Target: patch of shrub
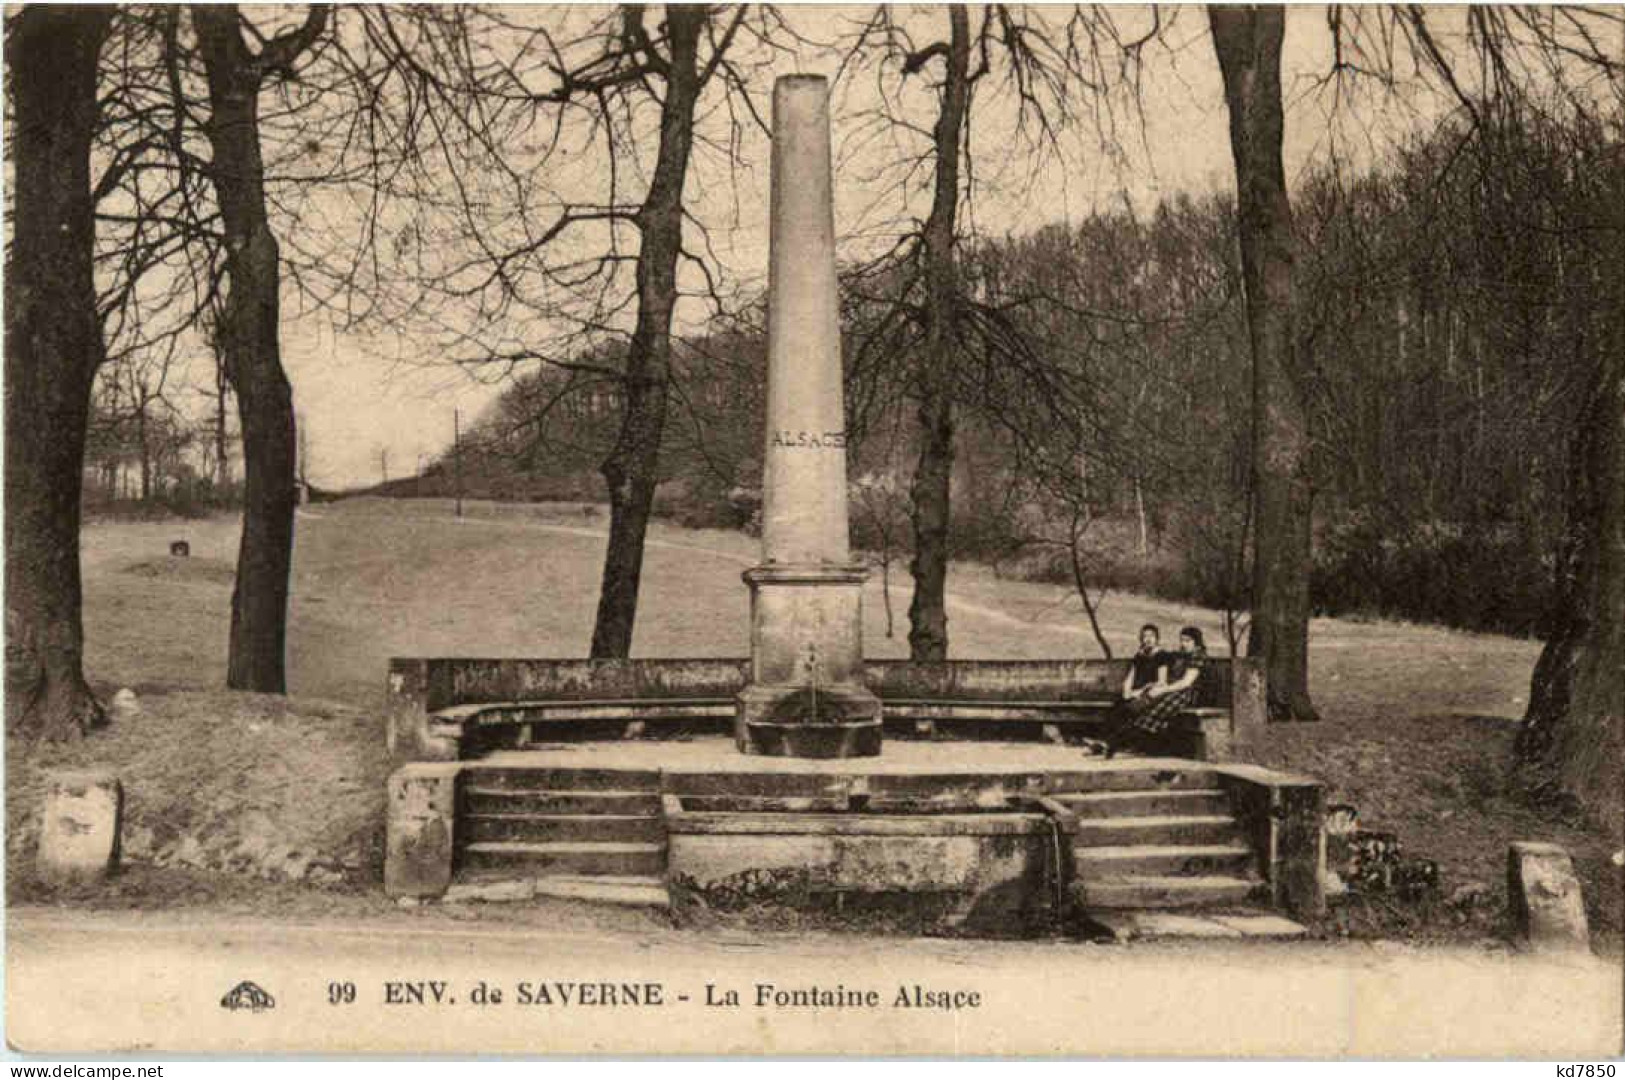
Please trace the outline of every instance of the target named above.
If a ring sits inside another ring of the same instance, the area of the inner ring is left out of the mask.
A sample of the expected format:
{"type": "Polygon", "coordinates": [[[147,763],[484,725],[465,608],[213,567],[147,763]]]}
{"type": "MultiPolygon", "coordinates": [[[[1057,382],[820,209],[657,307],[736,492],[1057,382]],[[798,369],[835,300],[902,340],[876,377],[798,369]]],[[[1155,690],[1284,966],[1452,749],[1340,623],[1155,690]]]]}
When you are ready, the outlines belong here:
{"type": "Polygon", "coordinates": [[[124,520],[161,520],[174,517],[201,519],[223,510],[241,508],[241,486],[235,484],[222,489],[206,478],[190,477],[155,487],[149,499],[108,497],[104,491],[88,487],[83,491],[82,508],[85,517],[124,520]]]}
{"type": "Polygon", "coordinates": [[[703,529],[739,529],[755,534],[759,529],[761,496],[758,490],[738,485],[729,485],[709,474],[702,474],[663,483],[657,490],[652,511],[654,516],[673,521],[686,528],[703,529]]]}
{"type": "Polygon", "coordinates": [[[1361,613],[1391,616],[1470,629],[1529,635],[1537,633],[1550,599],[1553,564],[1526,534],[1505,524],[1478,526],[1433,520],[1396,527],[1372,514],[1361,514],[1322,527],[1314,555],[1311,589],[1317,614],[1338,615],[1361,613]]]}
{"type": "MultiPolygon", "coordinates": [[[[1535,538],[1507,523],[1478,526],[1447,522],[1393,523],[1371,514],[1352,514],[1319,527],[1313,553],[1310,587],[1317,616],[1397,618],[1474,630],[1529,636],[1538,633],[1551,597],[1553,561],[1535,538]]],[[[1098,523],[1091,532],[1087,571],[1091,585],[1195,604],[1216,610],[1246,610],[1251,575],[1236,565],[1237,529],[1193,513],[1188,521],[1174,523],[1164,544],[1141,556],[1128,521],[1098,523]]],[[[1073,583],[1071,562],[1064,548],[1030,544],[1012,553],[985,542],[980,545],[1002,556],[999,569],[1008,576],[1070,587],[1073,583]]]]}

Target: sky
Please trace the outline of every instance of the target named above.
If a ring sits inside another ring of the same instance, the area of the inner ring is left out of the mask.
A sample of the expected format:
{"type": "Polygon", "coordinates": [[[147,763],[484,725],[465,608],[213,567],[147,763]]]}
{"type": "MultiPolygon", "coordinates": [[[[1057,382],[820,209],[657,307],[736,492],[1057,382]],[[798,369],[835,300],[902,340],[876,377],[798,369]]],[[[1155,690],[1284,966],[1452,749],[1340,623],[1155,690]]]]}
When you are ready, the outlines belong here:
{"type": "MultiPolygon", "coordinates": [[[[1063,141],[1061,153],[1040,159],[1010,152],[1014,108],[994,91],[977,91],[971,135],[975,182],[968,204],[970,219],[984,235],[1020,233],[1050,222],[1078,222],[1097,210],[1131,206],[1143,213],[1169,194],[1233,190],[1222,86],[1201,8],[1177,10],[1163,46],[1151,49],[1143,72],[1143,113],[1119,112],[1115,149],[1106,153],[1094,128],[1084,123],[1063,141]]],[[[454,409],[466,426],[500,393],[500,383],[478,381],[442,362],[444,345],[426,337],[342,334],[290,292],[284,298],[284,359],[311,450],[310,476],[321,487],[348,487],[406,475],[450,445],[454,409]]],[[[1326,69],[1328,54],[1324,8],[1290,7],[1283,76],[1288,104],[1286,155],[1289,181],[1333,151],[1359,166],[1381,155],[1386,142],[1440,111],[1437,100],[1369,98],[1346,103],[1333,121],[1327,94],[1314,92],[1314,75],[1326,69]]],[[[832,137],[836,151],[836,229],[843,256],[876,244],[908,217],[924,218],[926,174],[914,174],[912,188],[896,184],[898,151],[919,148],[919,138],[878,128],[866,115],[874,106],[875,70],[852,67],[835,86],[832,137]]],[[[725,168],[718,153],[697,153],[686,190],[695,216],[706,224],[721,273],[737,286],[762,286],[767,267],[768,144],[759,133],[748,132],[738,151],[744,167],[725,168]]],[[[838,56],[809,46],[765,59],[759,86],[765,104],[772,76],[804,71],[835,75],[838,56]]],[[[811,36],[833,38],[865,9],[795,8],[791,22],[811,36]]],[[[923,41],[947,23],[941,9],[904,9],[899,19],[923,41]]],[[[566,181],[580,196],[601,185],[601,165],[585,157],[566,181]]],[[[916,78],[903,106],[927,125],[932,104],[929,83],[916,78]]],[[[679,330],[699,329],[708,309],[700,298],[679,303],[679,330]]],[[[697,292],[699,279],[690,267],[682,282],[697,292]]]]}

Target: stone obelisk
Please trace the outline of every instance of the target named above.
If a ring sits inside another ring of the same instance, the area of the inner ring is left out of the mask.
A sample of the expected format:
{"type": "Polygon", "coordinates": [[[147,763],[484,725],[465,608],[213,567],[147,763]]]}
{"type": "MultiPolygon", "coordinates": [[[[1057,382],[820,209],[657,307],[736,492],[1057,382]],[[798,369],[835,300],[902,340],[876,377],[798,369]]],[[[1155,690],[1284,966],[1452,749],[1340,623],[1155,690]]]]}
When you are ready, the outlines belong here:
{"type": "Polygon", "coordinates": [[[735,739],[742,753],[827,758],[877,755],[881,747],[880,701],[864,686],[861,592],[867,571],[850,556],[846,483],[846,442],[834,236],[828,86],[822,76],[796,75],[779,78],[774,87],[770,227],[768,395],[763,488],[762,564],[744,574],[751,593],[752,675],[738,699],[735,739]]]}

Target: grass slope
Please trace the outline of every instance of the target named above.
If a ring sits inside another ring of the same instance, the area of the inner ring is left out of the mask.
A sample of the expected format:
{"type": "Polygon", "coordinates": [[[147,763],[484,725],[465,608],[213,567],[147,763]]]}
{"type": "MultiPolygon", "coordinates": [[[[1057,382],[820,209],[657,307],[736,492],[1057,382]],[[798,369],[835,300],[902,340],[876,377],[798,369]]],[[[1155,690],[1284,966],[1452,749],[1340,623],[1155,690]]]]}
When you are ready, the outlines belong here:
{"type": "MultiPolygon", "coordinates": [[[[589,642],[604,544],[604,519],[594,506],[471,503],[457,520],[448,501],[359,499],[300,509],[290,612],[290,700],[221,692],[238,521],[97,522],[87,528],[84,543],[87,666],[103,694],[128,685],[142,695],[143,710],[77,746],[8,749],[7,822],[14,856],[29,844],[40,768],[104,766],[125,776],[134,828],[150,830],[159,856],[183,828],[210,840],[204,869],[258,869],[270,877],[303,857],[360,887],[377,881],[384,773],[382,724],[376,713],[390,655],[581,656],[589,642]],[[193,557],[177,561],[166,555],[172,539],[189,540],[193,557]]],[[[1324,778],[1332,801],[1356,804],[1364,826],[1395,830],[1411,852],[1440,861],[1447,895],[1461,883],[1482,883],[1499,903],[1506,842],[1519,838],[1553,839],[1570,847],[1585,881],[1593,923],[1605,940],[1619,941],[1621,873],[1608,859],[1622,845],[1617,824],[1604,830],[1539,814],[1504,796],[1503,773],[1539,646],[1536,642],[1389,622],[1317,619],[1312,628],[1312,683],[1325,723],[1272,729],[1256,760],[1324,778]]],[[[634,653],[641,656],[746,655],[748,596],[738,574],[756,561],[757,543],[747,536],[654,525],[649,536],[634,653]]],[[[991,658],[1096,655],[1074,596],[1056,586],[1005,580],[982,567],[956,566],[950,584],[949,622],[953,656],[991,658]]],[[[1108,637],[1128,649],[1140,623],[1196,624],[1223,641],[1213,612],[1137,596],[1111,595],[1103,611],[1108,637]]],[[[1360,916],[1419,936],[1481,934],[1497,915],[1490,911],[1369,911],[1360,916]]],[[[906,657],[907,577],[894,573],[895,637],[887,639],[878,573],[865,595],[866,645],[873,656],[906,657]]],[[[13,881],[28,887],[24,859],[12,859],[13,881]]]]}

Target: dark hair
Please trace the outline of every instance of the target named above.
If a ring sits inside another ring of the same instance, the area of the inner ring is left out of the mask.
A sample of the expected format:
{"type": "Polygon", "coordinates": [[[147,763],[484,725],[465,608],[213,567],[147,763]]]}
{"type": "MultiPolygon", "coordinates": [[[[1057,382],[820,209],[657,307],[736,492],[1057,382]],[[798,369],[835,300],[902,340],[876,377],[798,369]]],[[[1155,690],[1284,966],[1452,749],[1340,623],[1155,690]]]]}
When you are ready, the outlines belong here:
{"type": "Polygon", "coordinates": [[[1193,626],[1187,626],[1182,628],[1180,632],[1181,636],[1187,636],[1191,638],[1195,641],[1197,648],[1205,650],[1205,643],[1202,631],[1198,628],[1193,626]]]}
{"type": "Polygon", "coordinates": [[[1157,635],[1160,640],[1160,628],[1155,623],[1148,623],[1141,626],[1139,633],[1143,635],[1148,630],[1157,635]]]}

